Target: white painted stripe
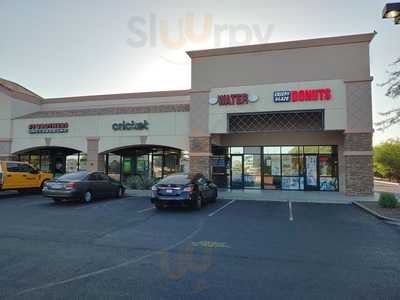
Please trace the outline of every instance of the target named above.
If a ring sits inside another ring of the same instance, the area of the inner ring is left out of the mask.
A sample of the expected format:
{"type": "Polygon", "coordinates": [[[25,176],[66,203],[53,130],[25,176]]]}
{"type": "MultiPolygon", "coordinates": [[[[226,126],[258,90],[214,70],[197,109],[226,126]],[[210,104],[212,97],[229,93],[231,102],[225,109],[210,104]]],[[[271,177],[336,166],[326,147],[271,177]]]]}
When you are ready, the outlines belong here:
{"type": "Polygon", "coordinates": [[[383,181],[375,180],[376,183],[386,184],[387,185],[391,185],[398,186],[399,184],[400,183],[389,182],[383,181]]]}
{"type": "Polygon", "coordinates": [[[43,285],[30,288],[18,292],[15,296],[19,296],[41,290],[47,289],[77,281],[92,277],[99,275],[122,268],[130,265],[138,263],[148,258],[167,252],[176,248],[190,240],[200,232],[204,225],[202,221],[197,228],[184,238],[174,244],[168,246],[159,250],[139,257],[128,260],[119,264],[115,265],[92,272],[83,274],[67,279],[48,283],[43,285]]]}
{"type": "Polygon", "coordinates": [[[294,220],[292,206],[292,202],[289,200],[288,204],[289,208],[289,220],[292,221],[294,220]]]}
{"type": "Polygon", "coordinates": [[[141,213],[155,209],[155,207],[151,207],[137,211],[139,213],[141,213]]]}
{"type": "Polygon", "coordinates": [[[234,203],[237,200],[231,200],[230,202],[221,207],[215,211],[209,214],[208,216],[211,217],[215,215],[228,206],[234,203]]]}

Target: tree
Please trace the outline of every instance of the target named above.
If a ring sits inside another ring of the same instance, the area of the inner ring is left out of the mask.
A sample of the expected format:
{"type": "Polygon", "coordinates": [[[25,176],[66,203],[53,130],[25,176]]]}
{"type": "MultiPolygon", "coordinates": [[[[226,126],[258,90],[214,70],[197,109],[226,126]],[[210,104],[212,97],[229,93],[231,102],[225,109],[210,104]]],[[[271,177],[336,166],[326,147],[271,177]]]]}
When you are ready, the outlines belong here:
{"type": "MultiPolygon", "coordinates": [[[[388,88],[385,95],[393,99],[400,97],[400,58],[391,65],[396,69],[389,72],[389,79],[384,83],[379,86],[387,86],[388,88]]],[[[378,130],[382,131],[400,122],[400,107],[396,108],[379,114],[385,118],[381,121],[374,124],[378,127],[378,130]]]]}
{"type": "Polygon", "coordinates": [[[389,139],[389,140],[381,144],[374,147],[374,168],[375,174],[381,175],[383,177],[396,180],[396,181],[400,182],[400,139],[389,139]]]}

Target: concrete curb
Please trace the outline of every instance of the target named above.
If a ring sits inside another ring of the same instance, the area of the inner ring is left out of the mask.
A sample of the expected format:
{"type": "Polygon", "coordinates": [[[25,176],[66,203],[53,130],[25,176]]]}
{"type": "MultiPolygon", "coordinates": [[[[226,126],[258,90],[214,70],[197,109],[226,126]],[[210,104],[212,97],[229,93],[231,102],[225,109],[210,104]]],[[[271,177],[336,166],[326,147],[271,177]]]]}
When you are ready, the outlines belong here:
{"type": "Polygon", "coordinates": [[[352,204],[362,209],[372,215],[381,220],[391,222],[391,224],[394,224],[400,226],[400,220],[387,217],[386,217],[367,207],[355,201],[353,201],[352,204]]]}

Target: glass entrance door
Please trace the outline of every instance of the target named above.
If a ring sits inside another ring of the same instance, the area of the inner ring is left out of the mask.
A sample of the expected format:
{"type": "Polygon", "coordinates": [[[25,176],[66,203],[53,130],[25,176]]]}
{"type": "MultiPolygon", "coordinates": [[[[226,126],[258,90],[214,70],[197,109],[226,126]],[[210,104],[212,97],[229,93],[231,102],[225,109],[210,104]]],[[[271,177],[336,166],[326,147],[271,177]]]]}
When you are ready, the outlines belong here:
{"type": "Polygon", "coordinates": [[[261,187],[261,155],[255,154],[251,154],[249,155],[244,155],[244,186],[245,188],[249,188],[260,189],[261,187]]]}
{"type": "Polygon", "coordinates": [[[314,191],[319,190],[318,177],[318,155],[306,155],[304,156],[305,164],[305,172],[304,185],[304,189],[310,191],[314,191]]]}
{"type": "Polygon", "coordinates": [[[159,179],[163,177],[163,156],[161,155],[155,154],[157,155],[153,155],[152,159],[152,164],[153,170],[152,170],[154,178],[159,179]]]}
{"type": "Polygon", "coordinates": [[[232,189],[241,189],[244,187],[243,180],[243,155],[232,155],[231,158],[231,185],[230,185],[232,189]]]}

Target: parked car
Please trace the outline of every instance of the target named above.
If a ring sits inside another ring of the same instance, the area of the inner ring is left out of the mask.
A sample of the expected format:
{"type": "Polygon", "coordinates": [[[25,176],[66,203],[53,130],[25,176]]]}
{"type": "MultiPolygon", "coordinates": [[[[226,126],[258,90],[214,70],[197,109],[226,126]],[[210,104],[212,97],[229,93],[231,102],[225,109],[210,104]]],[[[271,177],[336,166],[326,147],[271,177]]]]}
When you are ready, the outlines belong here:
{"type": "Polygon", "coordinates": [[[0,191],[11,190],[16,190],[20,192],[28,190],[41,190],[47,181],[52,180],[53,176],[51,173],[38,170],[28,163],[24,162],[10,161],[0,161],[0,191]]]}
{"type": "Polygon", "coordinates": [[[218,194],[217,190],[217,186],[201,174],[192,175],[190,174],[174,174],[176,175],[171,175],[163,179],[152,187],[152,193],[151,202],[155,205],[157,209],[162,209],[167,206],[190,206],[194,209],[198,210],[203,206],[210,202],[216,202],[218,194]]]}
{"type": "Polygon", "coordinates": [[[124,195],[125,190],[121,183],[101,172],[93,172],[82,171],[64,175],[54,180],[47,182],[44,187],[42,192],[44,196],[53,198],[54,202],[60,202],[66,199],[76,199],[88,203],[99,198],[116,197],[120,198],[124,195]]]}

